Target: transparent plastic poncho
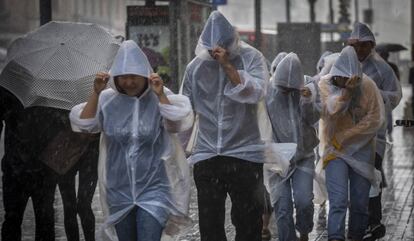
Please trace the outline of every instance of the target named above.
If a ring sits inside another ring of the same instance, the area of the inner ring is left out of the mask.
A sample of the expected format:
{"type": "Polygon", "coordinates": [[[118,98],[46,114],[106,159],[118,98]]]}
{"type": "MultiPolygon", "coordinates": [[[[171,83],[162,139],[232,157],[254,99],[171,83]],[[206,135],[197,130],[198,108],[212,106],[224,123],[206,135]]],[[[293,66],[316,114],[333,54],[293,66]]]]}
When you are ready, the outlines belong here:
{"type": "Polygon", "coordinates": [[[375,44],[376,42],[374,34],[372,32],[367,25],[364,24],[359,22],[355,22],[353,28],[353,29],[349,38],[349,40],[366,41],[370,41],[374,43],[375,44]]]}
{"type": "Polygon", "coordinates": [[[157,97],[149,86],[140,97],[132,97],[118,92],[112,77],[127,74],[139,75],[148,78],[152,70],[146,57],[139,47],[132,41],[125,41],[121,46],[116,56],[110,71],[111,77],[111,88],[104,90],[100,95],[96,117],[91,119],[79,119],[86,102],[74,107],[70,114],[71,125],[74,131],[101,133],[101,137],[99,161],[99,181],[100,197],[105,220],[100,235],[103,240],[117,240],[114,229],[114,225],[121,221],[136,205],[150,213],[165,227],[162,240],[170,238],[177,234],[188,222],[188,213],[190,185],[189,168],[182,149],[173,133],[190,128],[192,124],[192,112],[191,105],[187,97],[180,95],[175,95],[165,87],[165,92],[172,105],[160,104],[157,97]],[[169,125],[167,120],[175,124],[169,125]]]}
{"type": "MultiPolygon", "coordinates": [[[[263,163],[265,159],[265,140],[271,139],[268,131],[270,127],[263,100],[266,90],[266,84],[269,75],[263,55],[251,46],[239,41],[236,31],[233,27],[220,12],[214,11],[210,15],[202,32],[195,51],[196,57],[188,64],[184,76],[181,93],[189,97],[196,115],[196,121],[191,138],[189,151],[191,155],[188,160],[192,164],[220,155],[233,157],[252,162],[263,163]],[[237,70],[241,79],[241,84],[233,85],[218,62],[210,56],[209,51],[218,46],[225,48],[229,53],[230,61],[237,70]]],[[[274,151],[273,153],[280,155],[285,152],[274,151]]],[[[281,146],[273,145],[277,151],[281,146]]],[[[295,144],[292,149],[294,154],[295,144]]]]}
{"type": "MultiPolygon", "coordinates": [[[[379,89],[385,105],[385,110],[386,114],[391,113],[394,108],[398,105],[402,97],[402,92],[400,84],[397,77],[392,69],[386,61],[381,58],[373,48],[371,54],[362,61],[362,71],[374,81],[379,89]]],[[[374,35],[367,25],[357,22],[356,22],[350,37],[349,38],[350,41],[356,41],[360,42],[369,41],[376,43],[375,37],[374,35]]],[[[381,157],[384,157],[386,146],[386,124],[378,131],[376,151],[381,157]]]]}
{"type": "Polygon", "coordinates": [[[317,73],[320,73],[322,69],[325,65],[325,57],[326,57],[332,54],[332,52],[330,51],[325,51],[321,56],[318,61],[316,67],[317,73]]]}
{"type": "MultiPolygon", "coordinates": [[[[339,53],[332,53],[329,51],[325,51],[322,55],[319,60],[317,66],[318,72],[319,73],[314,76],[309,76],[305,75],[305,85],[310,88],[313,97],[317,100],[319,100],[318,85],[319,81],[321,77],[327,74],[329,74],[330,70],[335,62],[339,55],[339,53]],[[309,84],[313,83],[313,85],[309,84]]],[[[315,104],[319,107],[319,102],[315,104]]]]}
{"type": "Polygon", "coordinates": [[[313,124],[319,120],[319,113],[314,111],[313,104],[308,98],[301,97],[300,90],[304,85],[304,76],[302,70],[301,63],[297,55],[293,53],[288,53],[277,66],[275,74],[272,76],[266,97],[266,104],[273,128],[273,137],[275,142],[293,142],[298,144],[298,148],[295,159],[299,160],[311,153],[313,153],[313,149],[318,143],[313,124]],[[281,87],[295,89],[288,94],[282,92],[281,87]]]}
{"type": "Polygon", "coordinates": [[[273,76],[276,70],[277,66],[284,57],[286,57],[287,53],[285,52],[280,52],[274,59],[271,64],[270,69],[270,74],[273,76]]]}
{"type": "MultiPolygon", "coordinates": [[[[402,97],[402,89],[399,81],[391,67],[382,59],[378,53],[373,49],[371,54],[362,62],[362,69],[363,73],[370,77],[376,84],[381,94],[385,107],[385,111],[387,114],[392,112],[393,109],[399,104],[402,97]]],[[[379,131],[377,137],[377,143],[376,152],[383,158],[386,148],[386,124],[379,131]]]]}
{"type": "Polygon", "coordinates": [[[367,76],[362,74],[362,70],[355,51],[352,47],[348,46],[343,49],[340,55],[332,67],[329,74],[321,78],[319,84],[322,107],[320,126],[320,147],[322,154],[322,159],[326,166],[331,159],[340,158],[344,160],[356,172],[370,181],[374,186],[378,186],[379,182],[381,178],[379,173],[375,171],[374,165],[375,157],[375,141],[376,133],[384,123],[385,115],[383,102],[379,91],[374,82],[367,76]],[[354,76],[359,77],[356,87],[352,89],[341,88],[334,85],[332,82],[332,76],[340,76],[350,78],[354,76]]]}
{"type": "Polygon", "coordinates": [[[314,107],[310,98],[300,96],[300,90],[304,85],[304,77],[300,61],[298,57],[295,53],[288,53],[280,62],[277,66],[275,73],[270,80],[266,98],[266,105],[272,125],[273,141],[277,143],[297,143],[297,151],[295,156],[280,169],[275,168],[272,164],[265,165],[264,177],[266,186],[271,195],[272,204],[276,202],[280,194],[280,187],[284,181],[288,180],[297,168],[312,175],[314,174],[314,160],[315,162],[314,149],[318,143],[316,132],[313,126],[319,119],[319,112],[314,107]],[[294,90],[288,93],[284,93],[282,88],[289,88],[294,90]]]}
{"type": "MultiPolygon", "coordinates": [[[[313,78],[308,77],[307,87],[311,90],[312,96],[312,101],[314,104],[313,108],[320,112],[322,111],[322,107],[319,88],[319,82],[321,78],[329,73],[333,65],[336,61],[340,53],[333,53],[320,58],[320,62],[323,66],[318,75],[311,77],[313,78]]],[[[319,158],[324,154],[321,152],[321,148],[317,148],[317,157],[315,170],[314,185],[314,203],[321,204],[328,198],[325,181],[325,170],[323,167],[323,161],[319,158]]],[[[318,138],[320,138],[321,133],[319,129],[320,122],[318,121],[315,125],[315,127],[318,131],[318,138]]]]}

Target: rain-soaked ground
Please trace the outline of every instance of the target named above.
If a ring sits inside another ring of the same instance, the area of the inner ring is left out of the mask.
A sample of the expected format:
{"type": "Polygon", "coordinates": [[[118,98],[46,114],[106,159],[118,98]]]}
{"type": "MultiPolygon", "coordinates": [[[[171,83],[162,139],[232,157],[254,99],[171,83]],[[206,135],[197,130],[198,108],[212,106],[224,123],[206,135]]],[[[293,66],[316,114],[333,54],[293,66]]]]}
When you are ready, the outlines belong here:
{"type": "MultiPolygon", "coordinates": [[[[414,219],[413,215],[414,187],[414,129],[395,127],[393,134],[393,141],[387,154],[387,158],[384,162],[384,167],[388,181],[388,188],[384,190],[383,201],[383,221],[387,229],[387,234],[382,240],[414,240],[414,219]]],[[[314,230],[310,235],[310,240],[327,240],[326,223],[326,216],[323,210],[319,206],[315,206],[315,225],[314,230]]],[[[196,191],[193,183],[192,195],[190,209],[190,215],[194,222],[193,227],[179,240],[184,241],[194,241],[199,240],[198,219],[197,212],[196,191]]],[[[63,223],[63,208],[59,192],[56,190],[55,209],[55,216],[56,240],[66,240],[63,223]]],[[[34,214],[30,200],[25,215],[22,229],[24,241],[34,240],[34,214]]],[[[394,119],[400,119],[404,117],[404,102],[410,95],[410,88],[406,87],[404,90],[404,98],[401,105],[394,112],[394,119]]],[[[103,221],[102,214],[99,210],[99,198],[96,191],[93,202],[93,208],[96,216],[97,230],[99,226],[103,221]]],[[[234,229],[229,219],[229,211],[226,216],[226,227],[228,240],[234,240],[234,229]]],[[[273,234],[272,240],[277,240],[276,228],[275,226],[274,217],[272,217],[270,228],[273,234]]],[[[2,222],[4,213],[2,200],[0,203],[0,222],[2,222]]],[[[0,156],[3,156],[3,145],[0,145],[0,156]]],[[[231,206],[229,200],[226,205],[231,206]]]]}

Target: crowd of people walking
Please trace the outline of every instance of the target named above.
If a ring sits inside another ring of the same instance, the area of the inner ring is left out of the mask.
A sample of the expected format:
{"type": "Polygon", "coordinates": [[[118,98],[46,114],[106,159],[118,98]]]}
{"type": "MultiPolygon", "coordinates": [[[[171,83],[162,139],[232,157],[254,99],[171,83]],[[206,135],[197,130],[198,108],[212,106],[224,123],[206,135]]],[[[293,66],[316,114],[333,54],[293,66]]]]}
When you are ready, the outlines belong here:
{"type": "Polygon", "coordinates": [[[318,62],[317,75],[309,76],[304,73],[301,61],[296,53],[279,53],[269,67],[261,52],[240,40],[235,27],[219,12],[214,10],[206,22],[195,49],[195,57],[187,66],[179,93],[175,94],[165,86],[160,76],[154,72],[145,54],[132,39],[122,42],[109,71],[96,74],[89,99],[67,111],[46,107],[24,108],[19,99],[6,88],[0,87],[0,120],[5,122],[5,154],[2,160],[3,199],[5,212],[1,235],[3,241],[21,241],[21,225],[28,198],[32,198],[36,221],[36,241],[54,241],[54,216],[53,203],[57,184],[63,200],[65,229],[68,241],[79,241],[77,218],[79,214],[85,240],[154,241],[179,235],[191,221],[188,216],[191,176],[193,176],[197,191],[198,212],[201,241],[227,241],[224,224],[227,195],[231,200],[231,221],[235,228],[235,241],[252,241],[269,240],[272,231],[268,227],[270,214],[275,215],[279,241],[307,241],[313,228],[314,199],[329,201],[328,240],[376,240],[385,235],[385,227],[381,222],[381,193],[386,184],[382,167],[386,145],[387,127],[392,110],[399,104],[402,94],[400,83],[392,68],[374,49],[376,43],[374,35],[366,25],[357,22],[344,48],[338,53],[325,52],[318,62]],[[45,164],[45,160],[53,156],[53,150],[74,142],[79,149],[75,154],[62,153],[61,158],[72,158],[74,164],[62,173],[56,173],[45,164]],[[96,186],[99,186],[101,206],[106,220],[95,238],[95,220],[91,205],[96,186]],[[75,188],[75,177],[79,175],[79,187],[75,188]],[[347,211],[349,216],[347,233],[345,222],[347,211]],[[317,192],[313,185],[320,185],[317,192]],[[177,136],[185,131],[189,134],[177,136]]]}

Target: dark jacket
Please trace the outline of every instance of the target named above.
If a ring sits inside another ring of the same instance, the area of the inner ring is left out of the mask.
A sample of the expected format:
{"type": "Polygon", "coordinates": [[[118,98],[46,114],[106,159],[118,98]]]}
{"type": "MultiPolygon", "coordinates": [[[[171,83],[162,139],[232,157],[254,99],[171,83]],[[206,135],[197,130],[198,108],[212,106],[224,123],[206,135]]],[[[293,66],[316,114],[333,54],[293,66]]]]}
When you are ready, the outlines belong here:
{"type": "Polygon", "coordinates": [[[68,116],[69,111],[45,107],[31,107],[24,109],[19,100],[11,93],[2,87],[0,87],[0,120],[5,122],[4,149],[5,151],[1,166],[3,172],[13,175],[22,175],[22,178],[27,175],[43,172],[48,168],[42,162],[39,157],[42,151],[59,131],[66,128],[70,128],[70,124],[68,116]]]}

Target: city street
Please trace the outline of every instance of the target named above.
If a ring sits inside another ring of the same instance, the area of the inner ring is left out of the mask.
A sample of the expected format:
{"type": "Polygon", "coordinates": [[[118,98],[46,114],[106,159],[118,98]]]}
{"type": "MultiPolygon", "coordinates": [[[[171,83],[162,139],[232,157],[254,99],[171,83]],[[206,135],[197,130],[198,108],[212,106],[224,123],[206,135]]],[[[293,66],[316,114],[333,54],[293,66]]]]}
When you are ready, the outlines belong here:
{"type": "MultiPolygon", "coordinates": [[[[362,213],[370,184],[359,176],[373,179],[369,154],[384,153],[383,145],[374,146],[373,139],[377,133],[380,144],[385,142],[379,120],[393,116],[393,120],[414,120],[411,104],[414,91],[414,0],[310,0],[306,1],[292,0],[279,1],[267,0],[98,0],[38,1],[0,0],[0,125],[8,124],[7,161],[1,162],[5,152],[4,139],[5,131],[0,129],[0,164],[6,173],[0,173],[0,241],[18,241],[18,224],[22,217],[22,201],[27,193],[34,197],[38,223],[49,223],[38,234],[60,241],[78,240],[75,226],[79,224],[80,240],[93,240],[94,222],[89,207],[96,178],[95,168],[87,150],[91,146],[87,135],[75,135],[70,129],[91,133],[102,131],[108,140],[101,145],[108,150],[104,159],[106,197],[112,202],[110,224],[116,223],[120,238],[134,236],[118,229],[126,226],[131,232],[143,234],[141,227],[127,227],[131,200],[140,205],[160,203],[169,207],[171,196],[166,190],[174,190],[184,178],[159,157],[172,148],[164,133],[181,131],[194,125],[192,153],[196,161],[219,156],[234,157],[234,163],[212,161],[195,172],[197,183],[207,180],[199,193],[209,197],[203,202],[224,205],[222,189],[230,190],[236,207],[245,210],[255,207],[247,201],[254,198],[252,189],[262,192],[257,185],[257,171],[238,159],[256,162],[264,159],[276,163],[282,175],[292,162],[300,168],[288,178],[293,195],[287,193],[289,187],[272,183],[273,192],[290,201],[290,196],[295,196],[299,212],[303,213],[297,228],[307,233],[310,229],[312,216],[312,157],[320,139],[324,159],[319,164],[341,158],[355,169],[346,176],[341,176],[346,168],[339,160],[328,165],[332,211],[343,210],[329,222],[330,239],[348,235],[348,226],[332,224],[332,220],[344,218],[343,212],[352,201],[351,235],[358,240],[364,232],[365,226],[369,226],[369,234],[374,234],[376,219],[370,216],[371,225],[366,225],[362,213]],[[80,170],[75,183],[81,183],[78,200],[89,200],[64,209],[73,216],[65,220],[62,198],[58,186],[53,191],[53,181],[58,181],[67,202],[75,204],[73,185],[75,170],[80,170]],[[32,159],[46,163],[58,175],[46,175],[53,180],[37,178],[43,170],[32,159]],[[18,211],[7,212],[18,217],[2,226],[5,216],[3,193],[7,208],[16,204],[18,211]],[[271,143],[271,148],[262,148],[263,131],[276,142],[285,142],[289,148],[271,143]],[[79,215],[77,224],[74,215],[80,212],[86,232],[84,236],[79,215]],[[188,97],[170,96],[164,87],[188,97]],[[296,155],[289,156],[291,142],[296,143],[296,155]],[[39,211],[38,203],[47,204],[46,212],[39,211]],[[53,196],[55,231],[52,227],[52,206],[53,196]],[[65,231],[65,222],[72,234],[76,234],[73,239],[65,231]],[[315,132],[319,116],[325,120],[315,132]],[[336,237],[332,233],[333,227],[340,227],[336,237]],[[272,123],[262,128],[267,116],[272,123]],[[240,190],[252,197],[239,196],[240,190]],[[64,111],[72,110],[70,120],[64,111]],[[172,170],[173,178],[163,173],[172,170]],[[75,108],[86,101],[86,107],[75,108]],[[204,173],[218,175],[210,178],[204,173]]],[[[381,240],[393,241],[414,240],[414,126],[410,127],[396,126],[386,138],[386,150],[382,161],[387,187],[382,190],[382,222],[386,228],[386,235],[381,240]]],[[[190,224],[176,241],[200,241],[197,192],[191,167],[190,224]]],[[[308,240],[328,240],[327,222],[330,203],[326,201],[324,205],[314,204],[313,230],[308,240]]],[[[21,227],[23,241],[34,241],[36,224],[32,200],[28,199],[21,227]]],[[[92,203],[95,220],[95,241],[102,241],[103,214],[98,183],[92,203]]],[[[293,225],[289,220],[278,226],[273,212],[270,221],[271,241],[279,241],[277,225],[282,232],[290,229],[288,240],[295,240],[293,225]]],[[[231,201],[229,195],[226,201],[225,230],[228,241],[235,241],[236,232],[231,219],[231,201]]],[[[240,223],[242,218],[250,224],[256,218],[233,214],[234,222],[240,223]]],[[[148,210],[156,220],[165,220],[167,213],[148,210]]],[[[278,215],[292,207],[290,203],[279,202],[278,215]]],[[[250,241],[248,232],[238,226],[238,236],[250,241]]],[[[140,214],[138,223],[149,223],[150,218],[140,214]]],[[[154,231],[158,223],[152,222],[150,231],[154,231]]],[[[216,214],[203,208],[201,213],[216,214]]],[[[306,235],[297,233],[303,241],[306,235]]]]}
{"type": "MultiPolygon", "coordinates": [[[[383,221],[387,229],[387,235],[383,240],[414,240],[414,218],[413,214],[414,194],[414,165],[413,161],[414,153],[414,128],[410,129],[401,127],[395,127],[393,134],[393,142],[392,147],[388,153],[384,166],[388,180],[388,188],[384,190],[383,201],[383,221]]],[[[190,209],[190,216],[193,221],[193,225],[180,240],[183,241],[193,241],[200,240],[199,235],[197,211],[196,191],[193,183],[192,188],[192,195],[190,209]]],[[[310,240],[327,240],[326,225],[326,215],[317,205],[315,208],[315,226],[313,231],[310,236],[310,240]]],[[[63,222],[63,209],[60,195],[57,189],[55,203],[55,218],[56,240],[66,240],[63,222]]],[[[34,240],[34,215],[31,202],[29,202],[25,215],[22,227],[23,233],[23,241],[29,241],[34,240]]],[[[98,231],[99,225],[104,221],[99,206],[99,198],[98,191],[96,191],[93,203],[93,207],[96,217],[96,230],[98,231]]],[[[394,112],[394,119],[402,119],[404,110],[403,105],[410,95],[410,88],[404,87],[404,96],[399,107],[394,112]]],[[[230,221],[229,211],[226,216],[226,227],[228,240],[234,240],[234,229],[230,221]]],[[[272,216],[271,225],[271,230],[273,234],[272,240],[277,240],[274,218],[272,216]]],[[[4,213],[2,200],[0,203],[0,222],[2,222],[4,213]]],[[[0,156],[3,156],[3,139],[0,146],[0,156]]],[[[228,212],[231,205],[228,198],[227,207],[228,212]]]]}

